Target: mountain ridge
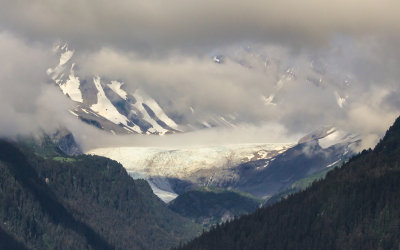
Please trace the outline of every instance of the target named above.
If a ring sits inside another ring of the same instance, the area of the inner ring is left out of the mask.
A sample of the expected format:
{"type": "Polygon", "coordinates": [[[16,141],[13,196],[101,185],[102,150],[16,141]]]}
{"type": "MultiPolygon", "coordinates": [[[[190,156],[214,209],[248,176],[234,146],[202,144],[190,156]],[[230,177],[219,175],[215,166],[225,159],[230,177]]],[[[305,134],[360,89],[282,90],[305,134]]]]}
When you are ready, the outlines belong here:
{"type": "Polygon", "coordinates": [[[304,191],[292,195],[274,205],[259,209],[254,213],[215,227],[189,243],[178,249],[320,249],[397,249],[400,243],[400,231],[398,227],[400,215],[400,156],[400,116],[394,123],[374,150],[365,150],[352,158],[341,167],[329,172],[324,180],[316,181],[304,191]]]}

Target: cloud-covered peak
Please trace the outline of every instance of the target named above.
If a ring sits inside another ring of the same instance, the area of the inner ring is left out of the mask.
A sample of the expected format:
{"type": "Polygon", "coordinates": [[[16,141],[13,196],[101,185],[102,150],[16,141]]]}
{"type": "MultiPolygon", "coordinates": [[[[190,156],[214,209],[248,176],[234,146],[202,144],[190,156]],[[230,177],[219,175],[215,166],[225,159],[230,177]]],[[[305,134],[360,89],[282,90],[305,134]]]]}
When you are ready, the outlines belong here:
{"type": "Polygon", "coordinates": [[[330,124],[350,132],[360,132],[375,141],[399,113],[400,105],[396,100],[400,87],[400,53],[398,49],[400,25],[399,3],[391,0],[319,1],[314,0],[296,1],[251,0],[242,2],[222,1],[196,1],[173,0],[167,4],[162,1],[82,1],[75,0],[47,1],[1,1],[0,16],[0,59],[1,101],[4,117],[0,127],[16,131],[25,130],[11,124],[55,124],[65,107],[69,105],[62,93],[54,95],[46,70],[51,67],[50,77],[57,73],[57,68],[68,67],[70,84],[62,90],[76,101],[80,101],[77,82],[92,76],[98,76],[118,92],[118,86],[110,81],[123,82],[124,92],[133,93],[140,88],[157,102],[168,115],[181,123],[190,125],[199,120],[205,127],[212,127],[212,120],[238,127],[262,127],[266,124],[279,124],[292,134],[308,132],[319,126],[330,124]],[[53,41],[66,40],[69,45],[62,44],[58,46],[60,57],[51,56],[53,41]],[[70,65],[72,55],[76,64],[70,65]]]}

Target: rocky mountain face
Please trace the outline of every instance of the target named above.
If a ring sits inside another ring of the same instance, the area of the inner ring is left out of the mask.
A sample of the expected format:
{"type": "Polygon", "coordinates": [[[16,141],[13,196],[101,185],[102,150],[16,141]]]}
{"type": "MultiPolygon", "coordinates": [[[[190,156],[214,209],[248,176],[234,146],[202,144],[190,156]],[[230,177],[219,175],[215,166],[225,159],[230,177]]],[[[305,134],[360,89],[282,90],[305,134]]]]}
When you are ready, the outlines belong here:
{"type": "Polygon", "coordinates": [[[261,198],[268,198],[291,187],[295,182],[305,178],[342,164],[354,154],[354,150],[360,142],[360,139],[355,136],[346,134],[333,128],[324,128],[308,135],[299,140],[298,144],[282,153],[272,158],[246,162],[235,167],[239,177],[237,180],[227,185],[229,187],[250,193],[261,198]]]}
{"type": "MultiPolygon", "coordinates": [[[[114,134],[151,134],[160,135],[197,130],[198,129],[216,127],[235,127],[235,119],[232,115],[210,114],[205,118],[200,119],[190,123],[179,118],[184,114],[167,113],[161,105],[142,89],[136,89],[132,93],[126,90],[123,81],[103,78],[97,75],[81,77],[78,72],[79,65],[74,64],[74,57],[75,51],[69,48],[66,43],[62,43],[55,46],[54,51],[55,55],[59,58],[59,63],[54,67],[48,69],[47,73],[54,83],[58,85],[63,93],[75,102],[75,106],[70,113],[86,123],[114,134]]],[[[192,107],[188,107],[189,114],[196,112],[192,107]]]]}
{"type": "Polygon", "coordinates": [[[54,82],[59,86],[63,93],[76,103],[75,108],[69,112],[84,122],[112,133],[125,134],[131,133],[148,134],[158,134],[160,135],[179,132],[178,126],[163,110],[154,99],[150,97],[143,91],[138,89],[133,93],[127,93],[124,89],[122,81],[102,79],[98,76],[83,78],[77,75],[76,70],[77,65],[73,61],[74,51],[68,48],[68,44],[61,44],[55,47],[55,53],[59,58],[59,64],[54,67],[47,70],[47,73],[54,82]]]}
{"type": "Polygon", "coordinates": [[[58,129],[51,137],[51,138],[54,144],[65,154],[69,156],[79,155],[83,153],[80,147],[75,140],[75,139],[72,133],[65,129],[58,129]]]}
{"type": "Polygon", "coordinates": [[[69,156],[75,156],[82,155],[83,153],[81,148],[75,140],[74,136],[71,132],[64,128],[58,128],[55,132],[51,133],[45,133],[43,130],[33,134],[22,136],[18,136],[12,140],[21,147],[22,147],[29,151],[32,150],[37,154],[43,157],[52,157],[50,156],[61,154],[69,156]]]}
{"type": "MultiPolygon", "coordinates": [[[[329,66],[316,59],[302,62],[298,68],[287,58],[277,58],[273,49],[267,50],[259,48],[246,48],[236,47],[216,55],[208,60],[215,62],[215,67],[224,67],[228,64],[233,64],[237,67],[267,77],[258,84],[263,85],[262,81],[269,81],[253,96],[258,104],[249,110],[239,107],[237,111],[217,111],[212,108],[198,107],[190,102],[184,107],[166,93],[161,95],[156,91],[164,93],[167,89],[157,90],[148,90],[138,87],[133,88],[133,83],[118,79],[110,79],[105,76],[92,75],[80,72],[79,65],[75,63],[75,51],[62,43],[55,46],[55,55],[59,60],[58,64],[48,69],[47,73],[53,82],[59,86],[62,92],[75,102],[75,107],[69,112],[84,122],[101,129],[118,134],[128,134],[132,133],[160,135],[181,132],[193,131],[201,129],[216,127],[235,128],[266,121],[262,117],[268,117],[269,109],[278,112],[293,101],[286,94],[286,89],[303,84],[304,87],[311,86],[323,92],[331,98],[333,103],[337,103],[336,112],[344,111],[350,99],[348,92],[351,88],[351,80],[348,76],[338,75],[334,72],[330,72],[329,66]],[[257,110],[258,118],[255,118],[254,110],[257,110]],[[179,109],[173,108],[175,104],[179,106],[179,109]],[[156,100],[153,96],[157,96],[161,100],[156,100]],[[126,87],[130,85],[133,89],[126,87]]],[[[167,91],[174,92],[174,88],[167,91]]],[[[207,105],[206,102],[198,105],[207,105]]]]}

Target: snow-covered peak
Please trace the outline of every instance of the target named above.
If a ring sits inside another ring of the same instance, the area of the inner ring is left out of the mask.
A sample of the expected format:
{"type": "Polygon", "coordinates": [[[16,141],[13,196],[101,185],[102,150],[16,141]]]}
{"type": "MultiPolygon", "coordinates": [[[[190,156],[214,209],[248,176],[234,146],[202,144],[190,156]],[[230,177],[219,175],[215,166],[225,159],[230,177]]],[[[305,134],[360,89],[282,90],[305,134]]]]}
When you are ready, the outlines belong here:
{"type": "Polygon", "coordinates": [[[64,94],[70,97],[74,101],[82,103],[83,99],[82,93],[80,89],[80,82],[79,77],[76,76],[74,71],[75,63],[71,62],[71,60],[74,54],[74,51],[69,49],[67,43],[63,44],[59,43],[61,44],[56,45],[54,49],[54,53],[59,54],[59,64],[53,68],[48,68],[47,73],[55,83],[59,85],[64,94]]]}
{"type": "Polygon", "coordinates": [[[115,80],[104,82],[100,76],[86,78],[81,80],[75,66],[74,57],[75,51],[70,49],[67,43],[58,43],[53,50],[59,61],[57,65],[47,70],[49,77],[59,86],[63,93],[78,104],[70,113],[82,120],[101,129],[105,129],[111,132],[126,133],[157,134],[162,134],[173,133],[179,131],[178,126],[164,111],[157,102],[143,91],[139,90],[132,94],[123,89],[123,82],[115,80]]]}
{"type": "Polygon", "coordinates": [[[69,78],[64,82],[59,82],[59,85],[65,95],[67,95],[74,101],[82,103],[83,99],[82,94],[79,87],[80,87],[80,83],[79,78],[75,75],[74,68],[75,64],[72,64],[70,70],[69,78]]]}

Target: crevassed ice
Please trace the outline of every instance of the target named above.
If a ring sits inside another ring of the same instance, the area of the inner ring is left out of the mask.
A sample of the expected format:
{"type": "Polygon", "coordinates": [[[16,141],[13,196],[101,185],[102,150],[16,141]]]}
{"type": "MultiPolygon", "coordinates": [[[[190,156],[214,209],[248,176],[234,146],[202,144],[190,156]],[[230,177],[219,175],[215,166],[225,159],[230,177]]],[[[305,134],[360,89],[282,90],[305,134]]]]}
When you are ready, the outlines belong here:
{"type": "MultiPolygon", "coordinates": [[[[247,161],[257,154],[262,156],[268,158],[268,152],[277,151],[281,153],[295,144],[285,143],[265,143],[263,144],[238,144],[215,146],[172,147],[168,148],[146,147],[118,147],[100,148],[91,150],[86,153],[108,157],[121,163],[131,175],[140,178],[148,179],[153,176],[160,178],[176,178],[183,179],[200,170],[210,169],[227,168],[235,166],[243,161],[247,161]]],[[[163,190],[162,194],[156,189],[154,189],[156,194],[163,195],[167,195],[165,192],[173,193],[172,191],[158,185],[158,189],[163,190]]]]}

